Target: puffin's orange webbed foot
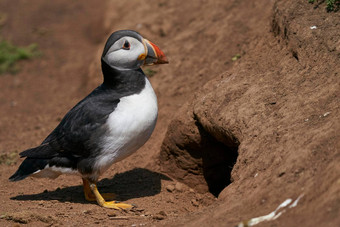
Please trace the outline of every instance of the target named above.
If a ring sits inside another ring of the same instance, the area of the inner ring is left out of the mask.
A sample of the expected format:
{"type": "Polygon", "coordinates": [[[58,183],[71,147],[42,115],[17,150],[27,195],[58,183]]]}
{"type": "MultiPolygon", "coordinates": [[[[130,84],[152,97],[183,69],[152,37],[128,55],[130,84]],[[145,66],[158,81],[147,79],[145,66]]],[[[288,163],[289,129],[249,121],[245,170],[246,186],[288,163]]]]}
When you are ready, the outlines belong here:
{"type": "Polygon", "coordinates": [[[86,200],[91,201],[97,201],[98,204],[103,207],[120,210],[121,209],[129,209],[133,207],[132,205],[118,202],[114,201],[105,201],[106,199],[110,200],[114,198],[116,194],[112,193],[106,193],[100,194],[95,183],[90,183],[88,180],[83,178],[84,193],[86,200]]]}

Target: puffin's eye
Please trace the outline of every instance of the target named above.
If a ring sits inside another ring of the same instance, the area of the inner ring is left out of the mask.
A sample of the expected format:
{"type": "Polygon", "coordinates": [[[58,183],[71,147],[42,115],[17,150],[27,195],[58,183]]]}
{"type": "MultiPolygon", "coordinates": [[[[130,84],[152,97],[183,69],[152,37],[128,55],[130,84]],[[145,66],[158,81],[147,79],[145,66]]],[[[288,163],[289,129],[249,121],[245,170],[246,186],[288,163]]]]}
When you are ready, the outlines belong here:
{"type": "Polygon", "coordinates": [[[122,48],[126,50],[129,50],[130,48],[130,43],[126,40],[124,43],[122,48]]]}

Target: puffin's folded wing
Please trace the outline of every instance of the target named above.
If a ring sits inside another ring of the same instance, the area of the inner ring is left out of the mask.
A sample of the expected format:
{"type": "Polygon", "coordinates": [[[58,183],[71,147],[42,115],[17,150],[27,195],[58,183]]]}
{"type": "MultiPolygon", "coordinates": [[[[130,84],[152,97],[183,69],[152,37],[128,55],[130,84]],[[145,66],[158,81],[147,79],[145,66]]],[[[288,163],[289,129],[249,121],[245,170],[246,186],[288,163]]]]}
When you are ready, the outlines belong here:
{"type": "MultiPolygon", "coordinates": [[[[55,155],[62,156],[87,157],[91,154],[90,153],[97,149],[100,135],[105,129],[105,123],[110,113],[115,109],[120,100],[113,97],[110,99],[99,99],[103,96],[108,94],[92,96],[91,94],[80,102],[66,114],[60,123],[36,150],[28,150],[25,154],[29,154],[38,157],[48,157],[46,156],[54,157],[55,155]],[[34,152],[38,154],[30,154],[34,152]]],[[[98,94],[101,90],[97,88],[94,92],[98,94]]]]}

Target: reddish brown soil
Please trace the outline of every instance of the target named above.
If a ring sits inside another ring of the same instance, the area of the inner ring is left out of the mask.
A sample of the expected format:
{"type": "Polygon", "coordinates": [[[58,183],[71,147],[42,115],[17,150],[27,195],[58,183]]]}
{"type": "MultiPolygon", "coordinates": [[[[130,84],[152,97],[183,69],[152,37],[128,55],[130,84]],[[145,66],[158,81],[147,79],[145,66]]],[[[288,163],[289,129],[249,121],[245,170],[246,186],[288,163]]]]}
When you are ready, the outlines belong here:
{"type": "Polygon", "coordinates": [[[128,1],[65,1],[48,2],[43,0],[25,1],[2,0],[0,4],[0,14],[8,16],[0,29],[2,37],[17,45],[38,44],[42,57],[19,63],[20,73],[0,75],[0,195],[0,226],[24,225],[35,226],[162,226],[234,226],[242,221],[270,213],[287,198],[295,199],[303,195],[297,206],[286,210],[278,219],[262,223],[257,226],[340,226],[340,172],[339,168],[340,132],[340,59],[340,12],[326,13],[323,4],[315,9],[307,0],[247,1],[178,1],[134,0],[128,1]],[[21,162],[17,154],[24,149],[38,145],[58,123],[68,110],[101,82],[100,55],[107,36],[117,29],[133,29],[160,46],[169,59],[171,64],[149,68],[157,72],[151,79],[159,100],[159,118],[155,131],[147,144],[132,156],[113,166],[103,175],[99,185],[100,191],[116,193],[119,200],[138,205],[130,211],[120,211],[105,209],[84,200],[80,177],[62,176],[54,180],[29,178],[13,184],[7,180],[21,162]],[[231,157],[223,151],[235,153],[236,165],[230,164],[227,186],[216,198],[208,191],[207,181],[214,186],[224,170],[216,167],[221,159],[231,157]],[[239,53],[241,58],[236,61],[230,59],[239,53]],[[309,29],[315,25],[318,29],[309,29]]]}

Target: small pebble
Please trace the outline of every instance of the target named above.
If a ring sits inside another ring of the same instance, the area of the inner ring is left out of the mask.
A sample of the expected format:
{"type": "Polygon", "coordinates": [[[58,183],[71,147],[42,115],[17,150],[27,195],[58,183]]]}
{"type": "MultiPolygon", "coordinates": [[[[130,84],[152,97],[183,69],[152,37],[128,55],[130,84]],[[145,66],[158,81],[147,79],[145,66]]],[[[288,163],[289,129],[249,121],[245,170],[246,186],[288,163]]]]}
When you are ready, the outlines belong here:
{"type": "Polygon", "coordinates": [[[175,187],[176,191],[181,192],[182,192],[184,188],[183,189],[183,184],[179,182],[178,181],[175,185],[175,187]]]}
{"type": "Polygon", "coordinates": [[[197,200],[196,199],[192,199],[191,201],[192,205],[198,207],[199,205],[197,200]]]}
{"type": "Polygon", "coordinates": [[[151,216],[152,215],[151,212],[147,212],[149,211],[145,212],[145,216],[151,216]]]}
{"type": "Polygon", "coordinates": [[[89,210],[83,210],[82,213],[87,215],[93,213],[89,210]]]}
{"type": "Polygon", "coordinates": [[[108,215],[107,213],[108,217],[116,217],[118,215],[114,213],[109,213],[108,215]]]}
{"type": "Polygon", "coordinates": [[[164,212],[166,211],[160,211],[159,214],[165,216],[166,216],[168,215],[164,212]]]}
{"type": "Polygon", "coordinates": [[[160,212],[154,215],[153,218],[153,219],[158,220],[162,220],[166,218],[167,216],[167,215],[164,211],[160,211],[160,212]]]}
{"type": "Polygon", "coordinates": [[[172,192],[175,190],[175,186],[173,185],[167,185],[166,188],[167,191],[172,192]]]}
{"type": "Polygon", "coordinates": [[[325,117],[331,113],[329,112],[327,112],[322,115],[325,117]]]}

